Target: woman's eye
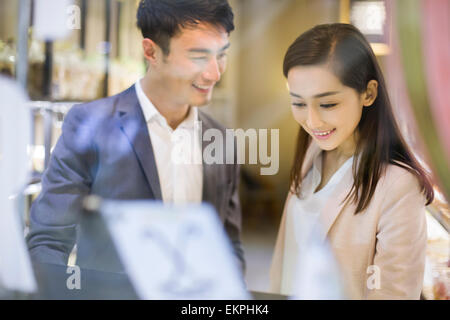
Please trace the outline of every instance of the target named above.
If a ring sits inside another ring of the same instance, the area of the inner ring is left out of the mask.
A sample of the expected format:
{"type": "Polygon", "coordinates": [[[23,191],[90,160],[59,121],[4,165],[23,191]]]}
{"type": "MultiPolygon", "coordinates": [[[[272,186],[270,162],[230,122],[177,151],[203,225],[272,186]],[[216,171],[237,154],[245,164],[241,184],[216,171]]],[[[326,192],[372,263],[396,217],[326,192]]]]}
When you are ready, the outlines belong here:
{"type": "Polygon", "coordinates": [[[292,105],[296,107],[303,107],[307,105],[303,103],[302,103],[293,103],[292,105]]]}
{"type": "Polygon", "coordinates": [[[321,104],[320,106],[324,108],[329,108],[333,107],[337,105],[337,103],[333,103],[335,104],[321,104]]]}

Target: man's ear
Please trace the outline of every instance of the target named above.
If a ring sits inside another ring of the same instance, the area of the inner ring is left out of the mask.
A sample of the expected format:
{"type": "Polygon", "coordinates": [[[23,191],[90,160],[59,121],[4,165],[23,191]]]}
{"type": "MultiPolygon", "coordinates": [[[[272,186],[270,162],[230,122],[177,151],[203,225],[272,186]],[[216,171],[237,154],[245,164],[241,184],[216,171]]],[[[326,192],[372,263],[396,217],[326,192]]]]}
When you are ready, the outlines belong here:
{"type": "Polygon", "coordinates": [[[373,104],[378,94],[378,82],[375,80],[370,80],[367,85],[367,89],[366,90],[363,94],[362,96],[362,100],[363,106],[369,107],[370,106],[373,104]]]}
{"type": "Polygon", "coordinates": [[[157,44],[152,40],[148,38],[144,38],[142,42],[144,56],[147,61],[148,61],[150,65],[154,65],[158,60],[158,50],[160,51],[161,50],[157,44]]]}

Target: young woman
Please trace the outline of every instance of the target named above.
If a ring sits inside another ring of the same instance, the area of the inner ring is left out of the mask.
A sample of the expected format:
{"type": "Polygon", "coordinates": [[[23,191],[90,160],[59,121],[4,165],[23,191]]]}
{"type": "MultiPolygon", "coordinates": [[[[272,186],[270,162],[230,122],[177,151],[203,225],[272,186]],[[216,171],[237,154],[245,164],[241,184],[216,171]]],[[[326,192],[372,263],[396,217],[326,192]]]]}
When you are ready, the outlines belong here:
{"type": "Polygon", "coordinates": [[[285,56],[283,70],[288,82],[292,103],[292,112],[295,119],[300,125],[294,163],[291,173],[291,189],[287,198],[273,258],[271,273],[271,287],[273,291],[289,295],[293,293],[300,250],[308,250],[307,242],[308,234],[300,230],[310,230],[318,224],[326,237],[353,298],[366,299],[419,299],[422,287],[426,246],[426,226],[424,206],[433,201],[433,190],[425,172],[420,166],[407,146],[395,122],[384,79],[370,45],[364,37],[354,26],[347,24],[329,24],[316,26],[303,34],[291,45],[285,56]],[[312,225],[304,226],[306,221],[312,221],[312,225]]]}

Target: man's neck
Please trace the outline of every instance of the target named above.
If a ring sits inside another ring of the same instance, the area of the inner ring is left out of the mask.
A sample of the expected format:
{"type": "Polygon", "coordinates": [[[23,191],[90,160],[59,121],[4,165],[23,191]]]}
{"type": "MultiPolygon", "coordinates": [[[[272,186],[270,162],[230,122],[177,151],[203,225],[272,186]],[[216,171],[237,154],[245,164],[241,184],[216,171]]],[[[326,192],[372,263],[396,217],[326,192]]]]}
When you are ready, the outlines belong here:
{"type": "Polygon", "coordinates": [[[151,80],[144,76],[140,83],[143,91],[147,97],[152,103],[159,112],[166,120],[169,126],[174,130],[179,126],[188,115],[190,111],[190,106],[186,104],[187,105],[182,105],[171,103],[168,101],[167,97],[160,88],[156,84],[152,84],[151,80]]]}

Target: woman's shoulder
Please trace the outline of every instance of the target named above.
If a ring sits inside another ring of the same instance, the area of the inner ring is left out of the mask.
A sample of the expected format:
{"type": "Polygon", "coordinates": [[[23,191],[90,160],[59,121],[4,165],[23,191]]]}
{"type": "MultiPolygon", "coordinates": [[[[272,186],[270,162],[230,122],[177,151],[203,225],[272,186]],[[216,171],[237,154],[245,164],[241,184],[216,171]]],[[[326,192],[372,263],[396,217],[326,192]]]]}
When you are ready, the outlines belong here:
{"type": "Polygon", "coordinates": [[[387,185],[395,185],[399,186],[408,185],[411,187],[414,185],[419,185],[419,181],[417,177],[413,172],[413,170],[406,165],[399,163],[394,164],[390,163],[387,164],[383,173],[380,179],[387,185]]]}
{"type": "Polygon", "coordinates": [[[390,203],[389,199],[395,201],[408,195],[419,198],[424,198],[418,177],[412,171],[412,169],[408,169],[400,164],[388,164],[380,178],[377,187],[383,198],[383,202],[387,205],[390,203]]]}

